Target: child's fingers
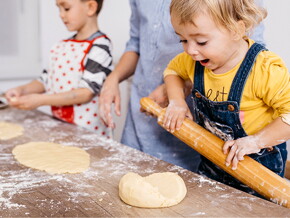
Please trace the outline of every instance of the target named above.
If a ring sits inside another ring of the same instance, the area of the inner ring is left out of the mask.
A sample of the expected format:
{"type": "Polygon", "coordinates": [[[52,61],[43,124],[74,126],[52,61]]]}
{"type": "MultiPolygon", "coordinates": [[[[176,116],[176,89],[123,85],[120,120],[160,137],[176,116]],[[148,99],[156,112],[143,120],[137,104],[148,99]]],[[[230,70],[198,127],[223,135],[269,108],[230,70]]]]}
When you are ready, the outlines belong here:
{"type": "Polygon", "coordinates": [[[171,120],[172,116],[170,115],[168,116],[167,116],[164,122],[164,126],[169,132],[170,130],[171,120]]]}
{"type": "Polygon", "coordinates": [[[12,98],[13,97],[17,97],[14,95],[16,95],[15,91],[11,90],[8,90],[5,94],[5,96],[8,100],[12,98]]]}
{"type": "Polygon", "coordinates": [[[229,148],[233,146],[235,142],[236,141],[230,140],[232,141],[226,141],[223,147],[223,153],[226,154],[228,153],[229,148]]]}
{"type": "Polygon", "coordinates": [[[181,127],[184,120],[178,119],[176,126],[176,130],[180,130],[181,127]]]}
{"type": "Polygon", "coordinates": [[[185,115],[180,115],[177,120],[176,125],[176,130],[180,130],[180,129],[185,118],[185,115]]]}
{"type": "Polygon", "coordinates": [[[170,129],[169,127],[170,131],[171,132],[173,133],[177,127],[177,123],[180,118],[178,114],[174,114],[176,115],[172,116],[172,118],[170,122],[170,129]]]}
{"type": "Polygon", "coordinates": [[[245,149],[239,149],[241,150],[238,149],[236,153],[237,158],[239,161],[244,160],[244,155],[245,157],[246,153],[245,149]]]}
{"type": "Polygon", "coordinates": [[[232,170],[236,170],[238,165],[239,161],[237,157],[237,155],[235,155],[232,161],[232,170]]]}
{"type": "Polygon", "coordinates": [[[229,166],[231,163],[236,153],[237,147],[235,143],[231,146],[231,148],[226,159],[226,166],[229,166]]]}
{"type": "Polygon", "coordinates": [[[171,117],[172,116],[169,108],[167,108],[165,114],[164,115],[163,122],[163,126],[168,130],[170,125],[171,117]]]}
{"type": "Polygon", "coordinates": [[[23,110],[27,110],[28,109],[26,104],[21,101],[18,101],[17,105],[15,105],[16,107],[23,110]]]}
{"type": "Polygon", "coordinates": [[[8,98],[9,105],[12,106],[17,107],[23,103],[20,101],[20,98],[13,97],[9,99],[8,98]]]}

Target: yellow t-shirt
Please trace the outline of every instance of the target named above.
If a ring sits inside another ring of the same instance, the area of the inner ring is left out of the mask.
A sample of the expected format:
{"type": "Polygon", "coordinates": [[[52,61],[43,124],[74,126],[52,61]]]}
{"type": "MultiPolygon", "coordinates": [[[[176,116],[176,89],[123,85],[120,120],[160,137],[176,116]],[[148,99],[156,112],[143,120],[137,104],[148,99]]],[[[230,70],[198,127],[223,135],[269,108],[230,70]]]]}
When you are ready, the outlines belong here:
{"type": "MultiPolygon", "coordinates": [[[[247,134],[250,135],[256,133],[270,123],[279,116],[288,120],[290,113],[290,78],[288,70],[281,58],[272,52],[268,51],[262,51],[258,55],[251,71],[245,85],[240,104],[240,119],[243,127],[247,134]]],[[[211,100],[219,102],[223,101],[227,101],[232,82],[242,62],[229,71],[223,74],[215,74],[205,67],[204,76],[205,96],[211,100]]],[[[187,54],[184,52],[173,58],[163,73],[165,78],[168,75],[177,75],[186,80],[190,79],[193,82],[195,66],[195,61],[187,54]]],[[[248,39],[249,47],[255,42],[252,40],[248,39]]]]}

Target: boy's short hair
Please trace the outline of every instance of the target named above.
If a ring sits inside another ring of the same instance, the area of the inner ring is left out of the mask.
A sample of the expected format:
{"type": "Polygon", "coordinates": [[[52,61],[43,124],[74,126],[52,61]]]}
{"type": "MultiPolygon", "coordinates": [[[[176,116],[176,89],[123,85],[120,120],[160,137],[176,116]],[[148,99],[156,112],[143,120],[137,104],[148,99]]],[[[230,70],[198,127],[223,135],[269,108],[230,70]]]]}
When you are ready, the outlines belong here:
{"type": "Polygon", "coordinates": [[[96,12],[97,16],[100,12],[102,8],[103,2],[103,0],[96,0],[97,4],[98,2],[98,7],[96,12]]]}

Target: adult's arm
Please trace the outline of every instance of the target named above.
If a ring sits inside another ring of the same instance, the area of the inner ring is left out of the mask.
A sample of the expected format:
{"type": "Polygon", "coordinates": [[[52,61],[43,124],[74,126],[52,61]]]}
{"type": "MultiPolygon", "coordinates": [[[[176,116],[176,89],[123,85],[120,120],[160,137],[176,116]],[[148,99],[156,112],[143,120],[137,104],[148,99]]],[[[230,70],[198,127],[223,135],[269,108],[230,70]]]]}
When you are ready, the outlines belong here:
{"type": "Polygon", "coordinates": [[[133,75],[135,71],[139,58],[139,15],[137,7],[137,4],[135,0],[130,0],[131,11],[132,11],[130,19],[130,38],[126,45],[126,49],[119,62],[115,68],[107,78],[103,85],[100,95],[99,100],[99,114],[101,119],[107,126],[111,128],[115,128],[115,124],[112,117],[111,108],[114,103],[114,110],[116,115],[121,116],[121,101],[120,96],[119,83],[133,75]]]}

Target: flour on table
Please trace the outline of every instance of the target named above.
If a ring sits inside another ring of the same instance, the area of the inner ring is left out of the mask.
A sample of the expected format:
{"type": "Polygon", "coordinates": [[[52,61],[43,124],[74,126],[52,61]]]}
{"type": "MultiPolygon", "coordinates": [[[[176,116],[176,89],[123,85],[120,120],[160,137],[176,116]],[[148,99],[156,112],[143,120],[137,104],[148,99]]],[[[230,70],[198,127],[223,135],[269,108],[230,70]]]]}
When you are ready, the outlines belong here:
{"type": "Polygon", "coordinates": [[[29,143],[18,145],[12,150],[12,152],[17,161],[25,166],[30,167],[36,169],[45,171],[51,174],[72,173],[79,173],[87,170],[90,164],[90,157],[88,153],[82,149],[77,147],[68,146],[64,146],[60,144],[48,142],[29,142],[29,143]]]}
{"type": "Polygon", "coordinates": [[[2,122],[4,121],[0,122],[0,140],[6,140],[14,138],[22,135],[24,131],[23,127],[17,124],[6,122],[2,122]]]}
{"type": "Polygon", "coordinates": [[[167,207],[175,205],[179,203],[183,200],[186,195],[187,191],[185,184],[182,178],[175,173],[169,172],[163,173],[155,173],[150,175],[146,177],[142,177],[135,173],[128,173],[121,178],[119,185],[119,195],[122,200],[126,203],[130,205],[138,207],[151,208],[158,208],[167,207]]]}

